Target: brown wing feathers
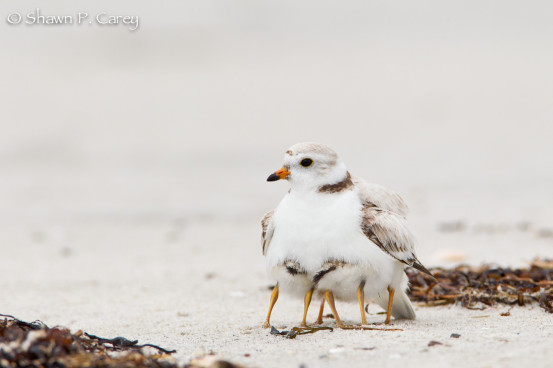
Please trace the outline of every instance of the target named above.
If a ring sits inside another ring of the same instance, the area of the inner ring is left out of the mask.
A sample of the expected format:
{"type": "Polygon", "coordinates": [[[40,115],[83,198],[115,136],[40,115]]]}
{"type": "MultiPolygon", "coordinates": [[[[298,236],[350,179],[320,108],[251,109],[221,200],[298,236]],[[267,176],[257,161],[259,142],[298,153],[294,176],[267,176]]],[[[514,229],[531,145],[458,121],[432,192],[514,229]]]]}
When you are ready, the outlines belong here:
{"type": "Polygon", "coordinates": [[[401,262],[433,277],[433,276],[420,262],[414,253],[414,248],[411,235],[405,226],[403,218],[392,212],[375,207],[371,203],[363,207],[363,218],[361,224],[362,231],[368,238],[382,250],[397,260],[401,262]]]}
{"type": "Polygon", "coordinates": [[[433,274],[423,265],[417,260],[419,259],[415,259],[415,261],[411,266],[416,269],[426,274],[427,274],[433,278],[435,278],[433,274]]]}
{"type": "Polygon", "coordinates": [[[267,239],[267,232],[271,230],[269,228],[274,211],[271,211],[266,213],[263,217],[261,221],[262,229],[262,254],[265,255],[267,239]]]}

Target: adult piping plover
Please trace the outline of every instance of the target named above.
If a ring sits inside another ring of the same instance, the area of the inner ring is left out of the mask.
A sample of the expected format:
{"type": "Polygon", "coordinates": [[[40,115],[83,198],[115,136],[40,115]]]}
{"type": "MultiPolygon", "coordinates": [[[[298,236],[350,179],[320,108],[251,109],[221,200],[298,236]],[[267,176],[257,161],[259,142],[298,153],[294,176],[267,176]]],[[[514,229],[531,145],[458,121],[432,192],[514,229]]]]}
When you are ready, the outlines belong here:
{"type": "Polygon", "coordinates": [[[413,238],[406,225],[404,218],[407,208],[399,196],[382,187],[351,176],[343,162],[333,150],[326,146],[315,143],[298,143],[285,152],[284,167],[269,176],[268,181],[287,179],[290,184],[290,190],[275,210],[266,214],[262,220],[262,246],[266,261],[268,274],[278,282],[271,296],[270,308],[264,326],[269,327],[271,311],[278,298],[279,289],[305,297],[304,315],[301,325],[305,325],[306,314],[313,293],[323,296],[331,308],[339,327],[345,327],[339,317],[334,304],[334,297],[341,300],[358,300],[363,324],[367,324],[363,306],[366,297],[372,299],[387,310],[386,324],[390,322],[390,317],[414,319],[415,314],[405,291],[408,282],[403,268],[411,266],[431,275],[415,256],[413,238]]]}

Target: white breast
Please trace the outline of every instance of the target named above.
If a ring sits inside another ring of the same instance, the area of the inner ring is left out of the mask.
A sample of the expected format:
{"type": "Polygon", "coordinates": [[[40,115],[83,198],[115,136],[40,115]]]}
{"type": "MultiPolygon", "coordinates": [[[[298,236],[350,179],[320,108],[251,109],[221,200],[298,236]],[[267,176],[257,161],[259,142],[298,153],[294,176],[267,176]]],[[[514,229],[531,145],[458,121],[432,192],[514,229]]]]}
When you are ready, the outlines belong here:
{"type": "Polygon", "coordinates": [[[373,263],[386,255],[366,238],[360,227],[362,205],[356,190],[327,194],[319,193],[298,193],[292,192],[285,197],[274,212],[273,218],[275,229],[266,257],[268,270],[288,259],[299,262],[309,274],[313,274],[319,270],[322,264],[330,259],[341,260],[351,263],[373,263]]]}

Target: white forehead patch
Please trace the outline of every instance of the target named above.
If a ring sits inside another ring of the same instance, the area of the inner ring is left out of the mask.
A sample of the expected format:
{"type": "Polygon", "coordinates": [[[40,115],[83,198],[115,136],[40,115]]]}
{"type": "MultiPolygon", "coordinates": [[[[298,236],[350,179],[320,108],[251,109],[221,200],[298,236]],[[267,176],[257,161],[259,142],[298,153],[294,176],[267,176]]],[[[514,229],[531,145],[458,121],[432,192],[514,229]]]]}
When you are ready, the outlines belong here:
{"type": "Polygon", "coordinates": [[[311,142],[304,142],[293,145],[290,149],[286,151],[286,155],[287,154],[291,156],[295,155],[310,154],[318,154],[326,156],[331,159],[335,160],[339,157],[334,150],[327,146],[322,144],[311,142]]]}

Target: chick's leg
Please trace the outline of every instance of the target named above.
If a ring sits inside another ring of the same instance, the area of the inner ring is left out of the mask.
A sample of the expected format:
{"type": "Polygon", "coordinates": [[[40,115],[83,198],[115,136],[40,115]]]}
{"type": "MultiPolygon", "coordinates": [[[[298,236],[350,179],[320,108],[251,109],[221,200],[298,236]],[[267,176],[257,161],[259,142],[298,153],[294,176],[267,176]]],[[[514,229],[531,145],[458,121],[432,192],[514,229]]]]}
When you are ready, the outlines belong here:
{"type": "Polygon", "coordinates": [[[306,294],[305,296],[304,303],[304,312],[302,321],[301,325],[302,327],[306,327],[306,319],[309,306],[312,298],[313,290],[314,289],[310,289],[306,294]]]}
{"type": "Polygon", "coordinates": [[[265,321],[262,326],[264,328],[269,328],[270,326],[270,319],[273,307],[278,299],[279,293],[279,289],[278,282],[271,295],[270,304],[267,316],[265,321]]]}
{"type": "Polygon", "coordinates": [[[359,304],[361,316],[361,324],[363,325],[367,325],[366,314],[365,315],[364,302],[364,291],[365,281],[362,281],[358,287],[357,290],[357,296],[359,304]]]}
{"type": "Polygon", "coordinates": [[[390,324],[391,313],[392,311],[393,301],[395,290],[388,287],[389,297],[388,303],[387,316],[385,322],[385,324],[390,324]]]}
{"type": "Polygon", "coordinates": [[[333,314],[336,321],[337,326],[340,328],[346,328],[346,327],[342,322],[339,316],[335,307],[334,297],[332,292],[328,290],[326,291],[325,292],[325,298],[333,314]]]}
{"type": "Polygon", "coordinates": [[[321,302],[319,313],[318,317],[315,323],[315,324],[319,325],[323,323],[323,316],[325,301],[324,297],[321,302]]]}

